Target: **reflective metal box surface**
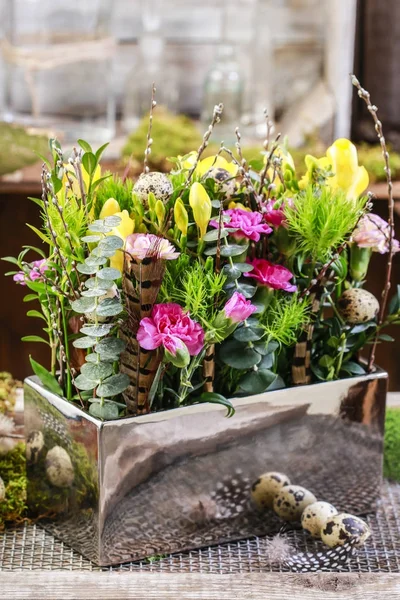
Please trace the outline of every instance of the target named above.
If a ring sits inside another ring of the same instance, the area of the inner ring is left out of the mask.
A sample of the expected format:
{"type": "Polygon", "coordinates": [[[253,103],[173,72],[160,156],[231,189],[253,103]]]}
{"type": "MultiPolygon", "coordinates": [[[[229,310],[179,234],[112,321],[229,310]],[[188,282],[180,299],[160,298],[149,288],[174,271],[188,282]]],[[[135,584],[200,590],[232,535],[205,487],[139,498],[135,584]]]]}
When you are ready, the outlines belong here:
{"type": "Polygon", "coordinates": [[[98,564],[107,565],[141,559],[147,556],[175,552],[276,532],[281,524],[272,511],[260,513],[250,500],[251,486],[263,472],[274,470],[286,473],[293,483],[307,487],[320,499],[333,503],[339,510],[359,514],[373,510],[379,497],[382,474],[383,435],[387,380],[387,373],[378,370],[372,374],[344,380],[274,391],[233,401],[237,412],[228,420],[222,407],[204,404],[115,421],[103,422],[90,416],[75,405],[45,390],[35,377],[25,380],[25,425],[27,437],[44,447],[32,453],[28,462],[28,503],[31,515],[42,519],[45,527],[66,543],[98,564]],[[46,460],[47,452],[59,445],[64,451],[54,451],[46,460]]]}

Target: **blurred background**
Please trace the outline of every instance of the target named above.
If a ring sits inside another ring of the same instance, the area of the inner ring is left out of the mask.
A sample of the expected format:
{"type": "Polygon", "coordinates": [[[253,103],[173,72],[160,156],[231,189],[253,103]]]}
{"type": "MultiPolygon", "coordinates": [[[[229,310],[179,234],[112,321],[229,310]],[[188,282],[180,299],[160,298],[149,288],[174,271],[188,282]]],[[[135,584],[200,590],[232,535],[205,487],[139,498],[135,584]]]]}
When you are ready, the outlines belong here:
{"type": "MultiPolygon", "coordinates": [[[[108,168],[123,171],[129,156],[139,172],[145,144],[152,83],[156,82],[158,107],[154,118],[152,169],[171,168],[164,157],[183,154],[198,146],[215,104],[222,101],[226,109],[212,140],[217,148],[221,139],[233,145],[235,127],[239,125],[247,159],[259,155],[265,131],[264,107],[288,142],[300,172],[306,152],[319,156],[336,137],[352,137],[359,145],[359,161],[370,171],[372,190],[376,196],[374,211],[386,218],[384,170],[371,119],[351,86],[349,72],[354,72],[373,97],[392,150],[392,169],[395,180],[400,175],[400,115],[398,66],[400,57],[400,2],[396,0],[219,0],[83,0],[1,0],[0,109],[0,256],[17,254],[22,244],[34,243],[35,236],[23,224],[40,224],[35,205],[26,198],[40,193],[40,163],[35,152],[46,154],[47,138],[56,134],[66,148],[82,137],[94,145],[111,141],[105,156],[108,168]]],[[[28,374],[27,347],[19,341],[21,336],[34,330],[36,322],[27,318],[21,304],[22,290],[1,276],[7,268],[4,262],[1,267],[0,323],[0,370],[11,370],[18,378],[28,374]]],[[[391,389],[400,389],[397,355],[399,340],[378,354],[378,362],[391,372],[391,389]]],[[[384,259],[374,256],[376,266],[369,288],[378,295],[382,286],[384,259]]],[[[395,184],[396,220],[399,213],[400,185],[395,184]]],[[[394,281],[400,281],[399,261],[395,261],[394,281]]]]}

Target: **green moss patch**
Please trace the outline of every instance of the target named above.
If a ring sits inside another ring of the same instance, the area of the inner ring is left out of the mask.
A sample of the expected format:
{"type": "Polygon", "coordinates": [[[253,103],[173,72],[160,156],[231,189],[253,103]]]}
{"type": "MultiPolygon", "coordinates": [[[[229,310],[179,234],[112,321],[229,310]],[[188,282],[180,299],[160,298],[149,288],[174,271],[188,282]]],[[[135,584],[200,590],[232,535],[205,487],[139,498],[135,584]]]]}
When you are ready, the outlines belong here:
{"type": "Polygon", "coordinates": [[[393,480],[400,481],[400,408],[388,408],[386,414],[384,449],[384,475],[385,477],[393,480]]]}
{"type": "Polygon", "coordinates": [[[24,443],[19,443],[14,449],[3,456],[0,456],[0,476],[4,482],[6,490],[5,499],[0,502],[0,530],[3,529],[5,524],[9,522],[17,523],[24,519],[26,511],[26,470],[25,447],[24,443]]]}

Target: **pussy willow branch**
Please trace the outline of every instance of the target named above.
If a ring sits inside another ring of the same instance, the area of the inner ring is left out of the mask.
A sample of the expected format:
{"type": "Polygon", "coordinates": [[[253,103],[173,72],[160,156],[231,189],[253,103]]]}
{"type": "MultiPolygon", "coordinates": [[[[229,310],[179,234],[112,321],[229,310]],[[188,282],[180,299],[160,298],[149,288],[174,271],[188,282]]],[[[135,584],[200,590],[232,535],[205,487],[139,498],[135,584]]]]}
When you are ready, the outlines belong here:
{"type": "Polygon", "coordinates": [[[208,145],[211,135],[216,124],[220,122],[223,111],[223,104],[221,103],[214,107],[212,120],[206,132],[204,133],[202,143],[198,149],[195,161],[193,165],[189,171],[187,177],[185,184],[186,188],[189,185],[194,172],[196,169],[202,154],[208,145]]]}
{"type": "Polygon", "coordinates": [[[149,173],[148,159],[151,153],[151,147],[153,140],[151,137],[152,128],[153,120],[153,111],[157,104],[155,100],[155,96],[156,90],[155,84],[153,82],[152,87],[151,102],[150,107],[148,128],[146,140],[146,146],[144,154],[143,174],[149,173]]]}
{"type": "Polygon", "coordinates": [[[377,118],[377,107],[371,103],[370,95],[368,91],[363,88],[356,77],[351,75],[352,84],[357,88],[359,97],[366,103],[369,112],[374,122],[376,133],[381,146],[383,158],[385,163],[385,171],[387,183],[388,195],[388,223],[389,229],[388,233],[389,237],[388,242],[388,258],[386,266],[386,270],[384,287],[382,291],[382,298],[377,322],[378,326],[374,339],[371,350],[368,363],[368,371],[372,370],[375,360],[375,356],[379,335],[379,328],[384,321],[389,292],[391,285],[392,260],[393,254],[394,207],[392,179],[391,178],[391,171],[389,163],[389,154],[387,150],[386,141],[383,134],[382,122],[377,118]]]}
{"type": "Polygon", "coordinates": [[[279,145],[279,141],[281,134],[279,133],[276,138],[275,138],[273,147],[272,148],[270,153],[269,151],[268,157],[262,170],[260,176],[259,188],[259,192],[263,195],[263,188],[266,176],[269,168],[271,167],[272,163],[272,159],[274,158],[274,154],[276,151],[279,145]]]}
{"type": "Polygon", "coordinates": [[[221,150],[227,153],[230,157],[232,161],[238,168],[238,173],[243,177],[243,181],[249,193],[253,194],[258,204],[260,203],[261,199],[254,187],[250,176],[247,172],[242,165],[233,154],[233,152],[228,148],[222,145],[221,150]]]}

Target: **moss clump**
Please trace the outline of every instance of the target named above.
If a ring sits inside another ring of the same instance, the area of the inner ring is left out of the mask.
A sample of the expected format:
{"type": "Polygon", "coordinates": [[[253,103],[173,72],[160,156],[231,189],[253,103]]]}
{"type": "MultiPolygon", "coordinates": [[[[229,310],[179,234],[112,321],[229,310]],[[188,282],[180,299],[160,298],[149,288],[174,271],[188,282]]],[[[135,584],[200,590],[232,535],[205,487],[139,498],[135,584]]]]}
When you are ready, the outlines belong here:
{"type": "Polygon", "coordinates": [[[0,372],[0,413],[12,412],[14,408],[16,400],[16,393],[18,388],[22,386],[21,382],[14,380],[11,374],[7,372],[0,372]]]}
{"type": "Polygon", "coordinates": [[[26,485],[27,487],[26,473],[25,444],[19,443],[14,449],[5,455],[0,457],[0,475],[4,482],[6,491],[4,500],[0,502],[0,530],[4,528],[5,523],[10,522],[17,523],[24,518],[26,511],[26,485]]]}
{"type": "MultiPolygon", "coordinates": [[[[170,170],[171,164],[166,158],[186,154],[198,148],[201,142],[202,137],[199,131],[191,119],[183,115],[174,115],[170,113],[162,107],[158,107],[153,119],[152,132],[153,143],[149,157],[149,164],[152,169],[163,170],[170,170]]],[[[148,123],[148,116],[145,116],[141,121],[136,131],[130,135],[122,151],[123,158],[128,158],[131,156],[133,160],[142,164],[147,141],[148,123]]]]}
{"type": "Polygon", "coordinates": [[[48,151],[48,141],[46,136],[40,135],[31,135],[22,127],[2,122],[0,125],[0,137],[1,141],[0,150],[0,176],[15,171],[38,161],[38,154],[46,155],[48,151]]]}
{"type": "Polygon", "coordinates": [[[384,447],[384,476],[390,479],[400,481],[400,408],[388,408],[386,413],[384,447]]]}

